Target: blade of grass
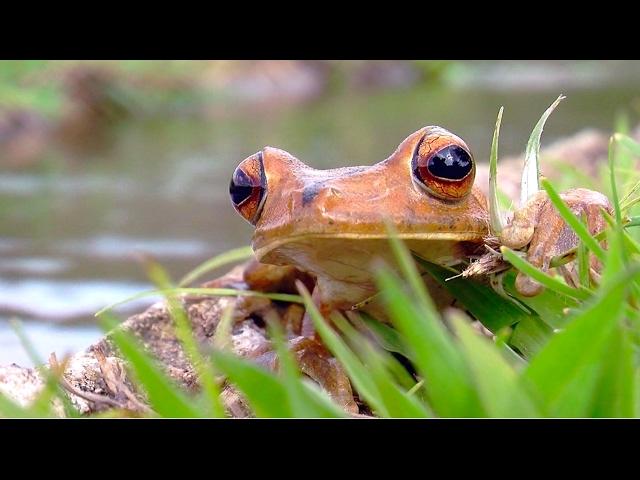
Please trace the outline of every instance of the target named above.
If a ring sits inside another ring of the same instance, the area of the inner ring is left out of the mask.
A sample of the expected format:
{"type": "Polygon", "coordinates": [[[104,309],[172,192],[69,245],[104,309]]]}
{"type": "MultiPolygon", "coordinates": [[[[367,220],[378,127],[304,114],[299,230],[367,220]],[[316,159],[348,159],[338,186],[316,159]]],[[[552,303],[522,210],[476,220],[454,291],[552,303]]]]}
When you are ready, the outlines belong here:
{"type": "Polygon", "coordinates": [[[380,322],[364,312],[359,312],[359,315],[363,322],[374,336],[378,342],[385,350],[401,354],[402,355],[411,360],[411,353],[404,343],[399,333],[393,328],[380,322]]]}
{"type": "Polygon", "coordinates": [[[461,353],[455,345],[437,313],[422,309],[402,290],[400,282],[388,267],[382,267],[377,270],[376,278],[392,321],[401,333],[411,351],[417,368],[425,382],[425,389],[430,405],[436,414],[443,417],[473,417],[484,416],[485,412],[475,391],[470,372],[461,353]]]}
{"type": "Polygon", "coordinates": [[[178,286],[183,287],[192,283],[203,275],[223,266],[249,259],[253,256],[253,249],[249,246],[229,250],[206,261],[194,269],[183,277],[178,284],[178,286]]]}
{"type": "Polygon", "coordinates": [[[593,367],[616,325],[621,319],[625,310],[625,294],[629,280],[638,274],[639,268],[620,276],[605,289],[600,290],[599,294],[581,311],[576,314],[566,328],[553,337],[542,350],[534,357],[524,373],[536,388],[550,408],[550,412],[560,415],[570,413],[577,416],[584,415],[593,394],[597,372],[593,367]],[[572,399],[572,403],[568,403],[568,399],[572,399]]]}
{"type": "Polygon", "coordinates": [[[229,352],[215,350],[211,353],[215,369],[222,372],[244,395],[252,410],[256,416],[266,418],[294,418],[288,399],[286,389],[281,380],[261,366],[240,358],[229,352]]]}
{"type": "Polygon", "coordinates": [[[415,262],[411,253],[404,243],[398,237],[396,229],[392,223],[386,220],[385,224],[389,240],[395,259],[399,266],[404,279],[409,283],[413,295],[418,303],[417,306],[420,310],[433,317],[438,319],[438,314],[434,304],[428,293],[423,280],[416,266],[415,262]]]}
{"type": "MultiPolygon", "coordinates": [[[[193,332],[190,321],[179,299],[174,294],[167,294],[165,297],[171,317],[174,321],[176,336],[181,343],[188,360],[193,365],[204,394],[208,400],[206,404],[209,415],[215,417],[224,417],[225,412],[220,399],[220,392],[210,362],[204,358],[200,350],[193,332]]],[[[161,290],[169,290],[173,288],[172,282],[166,270],[157,262],[147,259],[145,265],[149,279],[161,290]]]]}
{"type": "Polygon", "coordinates": [[[52,402],[55,397],[61,402],[66,417],[74,418],[79,416],[78,410],[74,407],[60,383],[58,378],[47,368],[37,352],[34,346],[25,333],[20,322],[15,319],[11,321],[11,326],[15,333],[18,337],[23,348],[36,368],[41,377],[44,379],[44,387],[42,391],[36,398],[31,406],[31,410],[46,416],[54,416],[52,409],[52,402]]]}
{"type": "MultiPolygon", "coordinates": [[[[414,397],[409,395],[408,391],[404,390],[397,385],[387,367],[397,361],[388,354],[384,354],[379,350],[375,349],[373,345],[353,328],[342,315],[333,315],[332,320],[353,346],[357,344],[359,353],[371,373],[371,377],[377,386],[384,404],[392,418],[426,418],[430,416],[426,408],[414,397]]],[[[411,387],[416,386],[414,381],[411,387]]]]}
{"type": "Polygon", "coordinates": [[[378,415],[388,417],[389,413],[380,399],[380,394],[368,371],[362,363],[357,357],[347,346],[341,338],[331,329],[314,304],[308,291],[302,282],[297,280],[296,285],[305,302],[306,310],[312,320],[316,330],[320,335],[324,343],[340,362],[343,365],[360,396],[365,400],[378,415]]]}
{"type": "Polygon", "coordinates": [[[269,335],[273,342],[277,353],[281,372],[283,376],[283,384],[287,392],[287,396],[290,403],[293,415],[297,418],[334,418],[344,417],[343,412],[334,404],[330,401],[319,401],[317,396],[312,394],[310,390],[304,388],[304,382],[293,357],[290,352],[285,343],[283,331],[278,322],[280,319],[275,315],[271,315],[267,320],[269,335]]]}
{"type": "Polygon", "coordinates": [[[605,257],[604,250],[591,234],[586,226],[570,209],[562,199],[548,180],[544,179],[541,182],[551,201],[564,221],[568,224],[582,242],[593,252],[596,257],[602,261],[605,257]]]}
{"type": "Polygon", "coordinates": [[[634,416],[636,385],[637,378],[635,374],[633,355],[633,346],[627,332],[619,326],[615,330],[602,357],[600,377],[595,390],[595,398],[588,417],[600,417],[629,418],[634,416]]]}
{"type": "Polygon", "coordinates": [[[545,287],[555,291],[561,294],[566,295],[579,300],[585,300],[591,297],[592,293],[588,290],[582,287],[578,288],[574,288],[551,276],[540,270],[526,260],[522,258],[514,251],[505,246],[501,246],[500,250],[504,258],[516,268],[541,284],[545,287]]]}
{"type": "Polygon", "coordinates": [[[551,114],[561,101],[566,97],[560,95],[543,114],[533,130],[526,147],[523,171],[522,172],[521,188],[520,207],[524,206],[530,197],[540,190],[539,183],[540,172],[539,163],[539,154],[541,137],[545,123],[551,114]]]}
{"type": "Polygon", "coordinates": [[[497,347],[485,337],[478,335],[461,313],[453,313],[450,318],[473,373],[484,406],[490,417],[527,418],[539,416],[540,413],[535,404],[521,384],[517,373],[506,361],[497,347]]]}
{"type": "Polygon", "coordinates": [[[134,295],[122,300],[111,304],[98,311],[95,315],[97,317],[114,308],[138,299],[146,297],[159,295],[163,296],[170,295],[178,295],[182,294],[187,295],[216,296],[250,296],[266,298],[273,300],[294,303],[303,303],[302,298],[297,295],[273,293],[269,293],[247,290],[242,290],[227,288],[169,288],[171,289],[153,290],[145,291],[134,295]]]}
{"type": "Polygon", "coordinates": [[[513,325],[530,316],[511,301],[501,296],[490,287],[473,280],[459,276],[452,278],[452,271],[427,261],[414,254],[416,261],[441,285],[447,290],[477,319],[487,328],[494,333],[507,326],[513,325]]]}
{"type": "Polygon", "coordinates": [[[0,391],[0,418],[37,418],[42,416],[40,409],[34,409],[22,407],[0,391]]]}
{"type": "Polygon", "coordinates": [[[145,352],[143,347],[130,334],[119,327],[119,322],[114,318],[104,313],[100,318],[103,329],[108,333],[107,338],[113,341],[129,364],[136,379],[146,392],[151,406],[160,416],[177,418],[182,417],[197,417],[206,416],[206,412],[201,412],[196,409],[179,387],[172,382],[158,367],[152,358],[145,352]]]}
{"type": "Polygon", "coordinates": [[[502,231],[505,225],[504,218],[501,211],[498,199],[497,175],[498,142],[501,123],[504,107],[500,107],[495,126],[491,148],[489,167],[489,207],[491,231],[494,235],[498,236],[502,231]]]}

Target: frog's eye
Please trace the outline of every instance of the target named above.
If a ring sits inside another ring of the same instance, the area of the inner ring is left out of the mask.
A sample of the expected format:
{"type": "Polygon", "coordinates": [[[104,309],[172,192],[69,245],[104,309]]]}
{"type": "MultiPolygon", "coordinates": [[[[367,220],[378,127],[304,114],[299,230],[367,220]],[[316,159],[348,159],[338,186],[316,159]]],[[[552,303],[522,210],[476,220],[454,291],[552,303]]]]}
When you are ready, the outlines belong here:
{"type": "Polygon", "coordinates": [[[235,170],[232,176],[229,189],[231,200],[235,208],[246,220],[255,225],[260,215],[266,196],[266,178],[264,170],[262,154],[259,152],[242,161],[235,170]]]}
{"type": "Polygon", "coordinates": [[[462,199],[470,193],[475,175],[475,163],[471,154],[467,149],[457,144],[453,143],[444,146],[440,145],[433,148],[431,144],[423,139],[416,150],[412,160],[412,170],[414,178],[418,184],[434,196],[447,200],[455,200],[462,199]]]}

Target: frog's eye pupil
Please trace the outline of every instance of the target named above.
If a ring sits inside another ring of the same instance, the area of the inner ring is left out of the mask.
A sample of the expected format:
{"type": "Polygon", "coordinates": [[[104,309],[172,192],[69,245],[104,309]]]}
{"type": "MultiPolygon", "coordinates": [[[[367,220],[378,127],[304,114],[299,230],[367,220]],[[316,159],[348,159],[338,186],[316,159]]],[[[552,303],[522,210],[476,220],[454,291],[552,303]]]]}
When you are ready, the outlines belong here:
{"type": "Polygon", "coordinates": [[[467,149],[459,143],[459,139],[453,142],[446,138],[436,137],[425,137],[418,145],[413,156],[411,165],[414,181],[424,190],[436,197],[446,200],[455,201],[466,197],[471,191],[475,175],[475,164],[473,158],[467,149]]]}
{"type": "Polygon", "coordinates": [[[429,158],[427,167],[431,174],[437,177],[449,180],[460,180],[467,176],[472,168],[472,160],[468,152],[456,145],[452,145],[444,148],[429,158]]]}
{"type": "Polygon", "coordinates": [[[230,183],[229,189],[230,197],[234,207],[246,220],[255,225],[260,215],[266,196],[266,176],[264,171],[263,158],[260,152],[249,157],[240,163],[233,173],[230,183]]]}
{"type": "Polygon", "coordinates": [[[236,206],[240,205],[250,197],[256,187],[251,184],[251,180],[247,174],[242,170],[237,168],[231,180],[229,190],[232,201],[236,206]]]}

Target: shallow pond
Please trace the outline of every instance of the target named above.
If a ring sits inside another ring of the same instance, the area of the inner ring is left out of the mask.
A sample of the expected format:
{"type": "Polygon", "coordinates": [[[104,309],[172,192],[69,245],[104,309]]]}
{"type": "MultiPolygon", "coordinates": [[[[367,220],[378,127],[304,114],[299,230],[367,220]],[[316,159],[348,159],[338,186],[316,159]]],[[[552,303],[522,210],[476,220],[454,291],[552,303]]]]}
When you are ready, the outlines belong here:
{"type": "MultiPolygon", "coordinates": [[[[9,325],[10,318],[23,319],[26,332],[43,358],[55,350],[59,356],[85,347],[101,335],[92,313],[105,305],[150,287],[135,252],[151,253],[178,279],[203,260],[227,249],[250,243],[252,228],[234,212],[228,198],[228,182],[236,163],[267,145],[283,148],[316,168],[374,163],[387,157],[406,136],[426,124],[439,124],[465,138],[479,161],[486,161],[498,107],[505,105],[500,154],[516,154],[523,149],[531,129],[545,108],[562,92],[568,97],[549,120],[544,136],[545,143],[591,126],[611,131],[617,114],[625,110],[636,119],[640,92],[638,65],[611,64],[626,74],[617,76],[604,65],[591,63],[566,76],[560,62],[548,70],[535,65],[529,73],[476,69],[455,87],[418,87],[353,94],[334,94],[302,106],[238,114],[227,107],[209,120],[158,118],[120,124],[107,148],[98,153],[66,158],[64,152],[52,152],[43,169],[0,171],[0,363],[31,364],[9,325]]],[[[123,316],[140,310],[151,301],[142,300],[118,310],[123,316]]]]}

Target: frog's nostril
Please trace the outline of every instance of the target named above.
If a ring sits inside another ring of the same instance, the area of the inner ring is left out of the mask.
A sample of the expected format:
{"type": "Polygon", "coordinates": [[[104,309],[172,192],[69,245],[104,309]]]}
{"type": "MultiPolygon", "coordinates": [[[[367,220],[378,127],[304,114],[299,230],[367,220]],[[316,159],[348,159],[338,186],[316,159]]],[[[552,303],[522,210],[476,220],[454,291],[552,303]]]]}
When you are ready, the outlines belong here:
{"type": "Polygon", "coordinates": [[[259,217],[266,195],[266,177],[263,163],[262,154],[259,152],[242,161],[235,170],[231,179],[229,189],[231,200],[235,208],[246,220],[255,225],[259,217]]]}

